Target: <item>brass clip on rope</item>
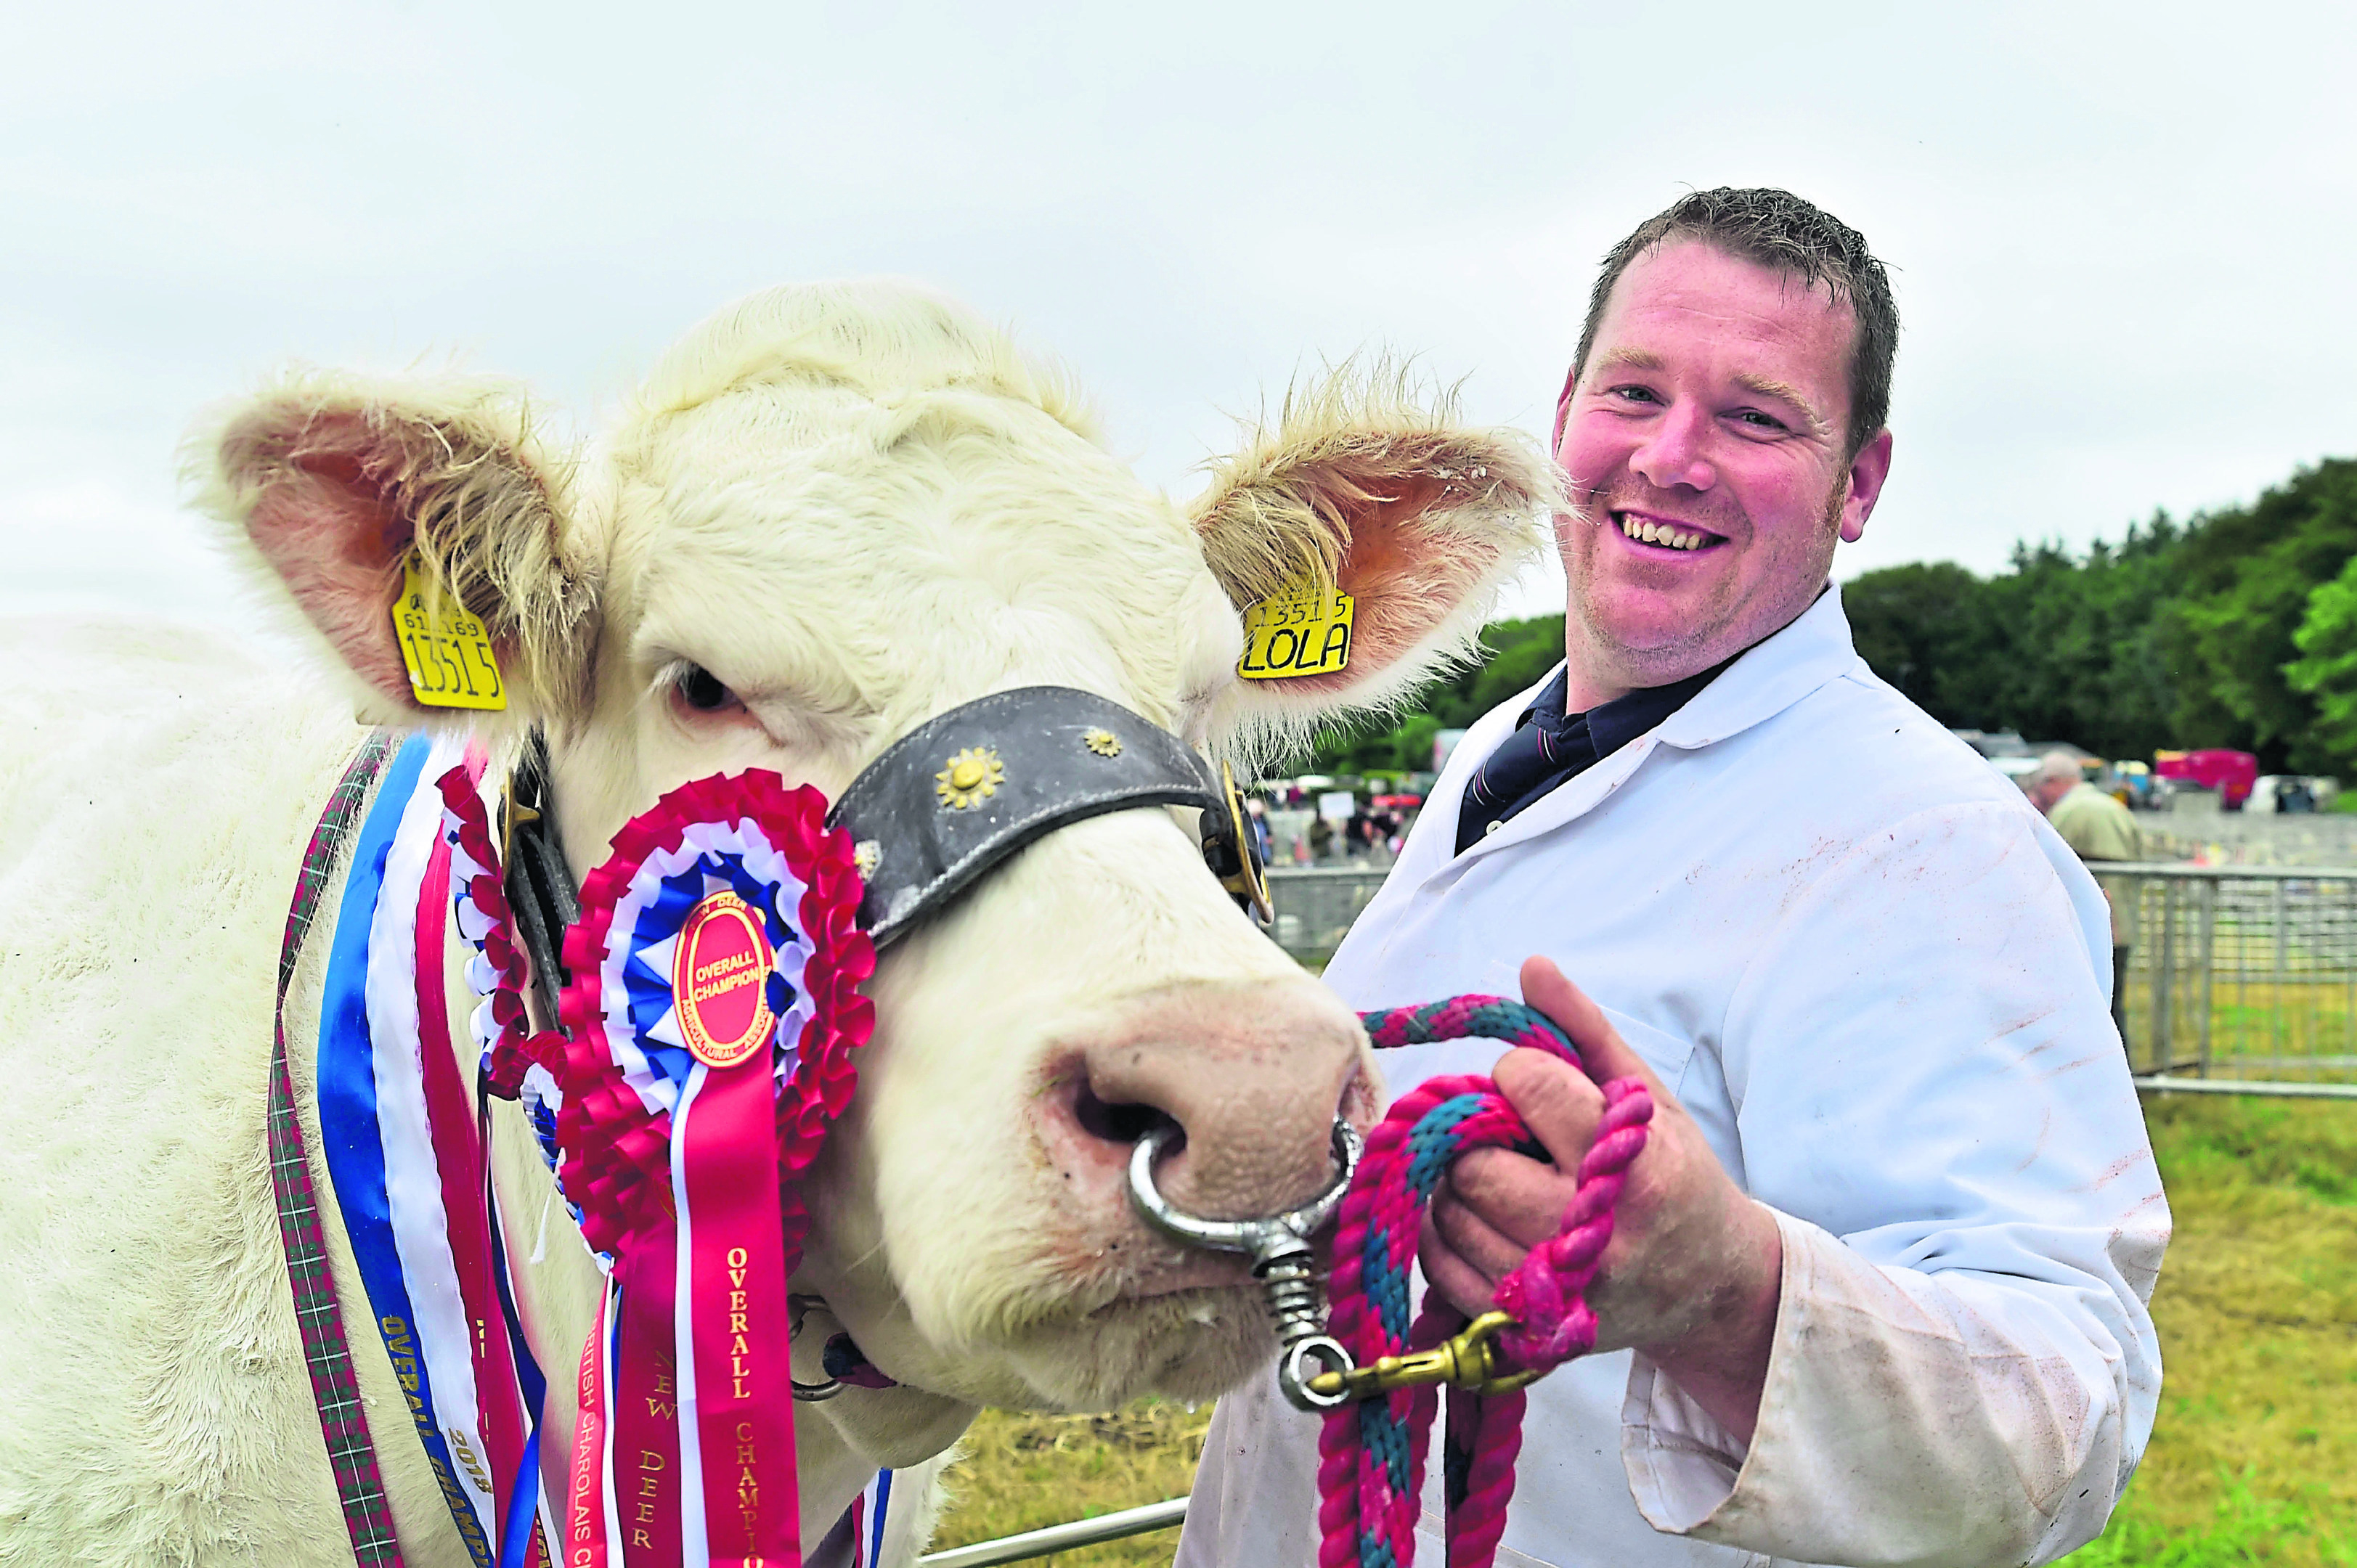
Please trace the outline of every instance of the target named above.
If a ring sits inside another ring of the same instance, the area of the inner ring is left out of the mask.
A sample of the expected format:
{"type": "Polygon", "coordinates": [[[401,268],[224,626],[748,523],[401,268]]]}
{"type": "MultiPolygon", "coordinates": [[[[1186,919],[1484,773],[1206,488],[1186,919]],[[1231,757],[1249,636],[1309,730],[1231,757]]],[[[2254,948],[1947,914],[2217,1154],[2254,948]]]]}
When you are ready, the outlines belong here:
{"type": "Polygon", "coordinates": [[[1397,1390],[1435,1385],[1461,1389],[1488,1397],[1523,1389],[1543,1375],[1540,1371],[1506,1369],[1499,1348],[1498,1336],[1515,1322],[1508,1314],[1493,1311],[1481,1315],[1456,1335],[1433,1348],[1403,1356],[1385,1356],[1367,1366],[1324,1372],[1309,1380],[1307,1387],[1322,1401],[1358,1402],[1380,1398],[1397,1390]]]}

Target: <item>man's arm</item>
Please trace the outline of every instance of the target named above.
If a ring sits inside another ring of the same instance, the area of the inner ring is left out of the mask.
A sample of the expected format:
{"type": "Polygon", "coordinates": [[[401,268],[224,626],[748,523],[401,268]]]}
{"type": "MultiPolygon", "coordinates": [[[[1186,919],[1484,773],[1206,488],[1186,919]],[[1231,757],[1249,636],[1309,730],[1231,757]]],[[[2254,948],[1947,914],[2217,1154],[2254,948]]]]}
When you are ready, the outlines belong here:
{"type": "MultiPolygon", "coordinates": [[[[1697,1378],[1684,1336],[1639,1355],[1623,1415],[1623,1456],[1637,1503],[1655,1527],[1799,1561],[1958,1564],[2050,1560],[2099,1531],[2147,1437],[2160,1382],[2158,1348],[2145,1306],[2168,1235],[2167,1209],[2089,950],[2105,939],[2082,869],[2052,861],[2019,813],[1989,804],[1923,813],[1860,847],[1804,891],[1748,964],[1717,1041],[1751,1195],[1774,1210],[1782,1265],[1768,1360],[1748,1439],[1707,1367],[1697,1378]]],[[[1664,1266],[1671,1253],[1638,1234],[1667,1221],[1625,1210],[1605,1274],[1664,1266]]],[[[1642,1285],[1609,1277],[1600,1303],[1643,1297],[1642,1285]]],[[[1604,1326],[1621,1344],[1644,1340],[1612,1307],[1604,1326]]],[[[1492,1202],[1492,1229],[1503,1236],[1516,1222],[1492,1202]]],[[[1739,1300],[1752,1278],[1738,1270],[1725,1279],[1739,1300]]]]}

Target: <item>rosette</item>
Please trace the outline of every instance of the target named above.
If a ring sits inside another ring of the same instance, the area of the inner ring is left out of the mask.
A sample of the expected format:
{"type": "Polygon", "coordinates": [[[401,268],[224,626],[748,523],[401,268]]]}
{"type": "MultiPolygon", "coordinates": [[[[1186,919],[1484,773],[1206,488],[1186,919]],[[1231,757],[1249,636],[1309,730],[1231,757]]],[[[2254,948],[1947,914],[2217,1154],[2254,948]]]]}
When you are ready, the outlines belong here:
{"type": "Polygon", "coordinates": [[[786,1283],[809,1224],[797,1183],[856,1090],[855,1051],[873,1031],[872,1005],[857,991],[875,967],[872,945],[855,922],[862,890],[848,834],[825,829],[823,796],[757,771],[684,784],[614,835],[611,856],[582,883],[580,917],[565,937],[566,1047],[557,1123],[561,1182],[613,1282],[612,1337],[588,1346],[582,1385],[611,1412],[585,1410],[580,1431],[607,1452],[576,1455],[575,1475],[630,1498],[630,1520],[608,1505],[566,1545],[636,1563],[758,1556],[797,1562],[786,1283]],[[664,1412],[662,1430],[647,1430],[648,1412],[664,1412]]]}
{"type": "MultiPolygon", "coordinates": [[[[577,1176],[566,1185],[594,1250],[613,1256],[652,1219],[667,1221],[669,1122],[695,1059],[683,1035],[673,984],[678,937],[688,916],[716,893],[731,892],[757,913],[776,959],[761,996],[773,1018],[780,1176],[787,1184],[815,1157],[828,1125],[846,1107],[857,1082],[851,1052],[873,1032],[873,1005],[857,989],[874,972],[874,949],[855,921],[862,886],[847,834],[824,829],[825,798],[809,787],[788,790],[776,774],[756,771],[684,784],[615,834],[610,858],[582,884],[580,918],[566,934],[565,954],[573,981],[564,998],[564,1019],[571,1035],[557,1143],[577,1176]]],[[[791,1267],[808,1219],[796,1194],[785,1189],[791,1267]]]]}

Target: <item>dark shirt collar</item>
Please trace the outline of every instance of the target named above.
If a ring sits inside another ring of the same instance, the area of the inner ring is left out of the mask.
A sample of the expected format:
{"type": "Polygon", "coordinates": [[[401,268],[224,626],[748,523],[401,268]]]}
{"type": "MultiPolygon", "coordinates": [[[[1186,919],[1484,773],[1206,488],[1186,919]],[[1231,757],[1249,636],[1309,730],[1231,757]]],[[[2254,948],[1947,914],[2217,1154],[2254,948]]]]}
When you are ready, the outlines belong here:
{"type": "MultiPolygon", "coordinates": [[[[1657,726],[1733,663],[1733,658],[1703,671],[1665,686],[1637,689],[1568,718],[1585,718],[1587,738],[1595,757],[1600,759],[1657,726]]],[[[1566,726],[1567,668],[1560,668],[1517,719],[1516,729],[1535,723],[1559,734],[1566,726]]]]}
{"type": "Polygon", "coordinates": [[[1566,714],[1567,670],[1560,668],[1518,718],[1515,728],[1475,771],[1460,801],[1457,841],[1458,853],[1630,742],[1652,730],[1709,684],[1731,660],[1666,686],[1636,690],[1579,714],[1566,714]]]}

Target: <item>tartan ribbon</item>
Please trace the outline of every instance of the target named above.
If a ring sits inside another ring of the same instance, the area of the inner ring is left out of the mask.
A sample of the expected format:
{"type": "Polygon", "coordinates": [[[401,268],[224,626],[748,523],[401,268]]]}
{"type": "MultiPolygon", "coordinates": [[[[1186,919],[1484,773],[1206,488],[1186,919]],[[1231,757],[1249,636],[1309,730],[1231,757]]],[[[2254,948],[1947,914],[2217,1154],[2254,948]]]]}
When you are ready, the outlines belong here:
{"type": "Polygon", "coordinates": [[[304,1357],[341,1509],[360,1568],[401,1568],[402,1562],[337,1299],[287,1064],[284,1008],[300,950],[365,798],[392,748],[383,732],[370,734],[332,792],[307,847],[286,922],[278,969],[267,1123],[271,1177],[304,1357]]]}

